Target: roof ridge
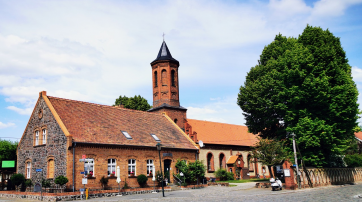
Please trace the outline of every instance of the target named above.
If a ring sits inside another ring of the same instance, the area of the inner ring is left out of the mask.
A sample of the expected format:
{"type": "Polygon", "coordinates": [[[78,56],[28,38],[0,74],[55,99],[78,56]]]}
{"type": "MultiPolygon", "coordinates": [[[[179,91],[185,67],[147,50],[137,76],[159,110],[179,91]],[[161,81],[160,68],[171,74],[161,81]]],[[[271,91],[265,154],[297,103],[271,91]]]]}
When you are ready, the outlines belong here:
{"type": "Polygon", "coordinates": [[[201,120],[193,119],[189,119],[189,118],[186,120],[192,120],[196,121],[207,122],[221,124],[231,125],[235,126],[239,126],[248,127],[244,125],[240,125],[234,124],[226,123],[211,121],[201,120]]]}
{"type": "Polygon", "coordinates": [[[120,107],[107,105],[94,103],[82,101],[69,99],[56,97],[52,96],[48,96],[46,97],[51,98],[61,100],[73,102],[77,102],[85,104],[94,105],[102,107],[117,109],[122,110],[126,110],[140,113],[151,114],[155,115],[162,116],[162,114],[155,113],[151,113],[146,111],[137,110],[133,109],[123,108],[120,107]]]}

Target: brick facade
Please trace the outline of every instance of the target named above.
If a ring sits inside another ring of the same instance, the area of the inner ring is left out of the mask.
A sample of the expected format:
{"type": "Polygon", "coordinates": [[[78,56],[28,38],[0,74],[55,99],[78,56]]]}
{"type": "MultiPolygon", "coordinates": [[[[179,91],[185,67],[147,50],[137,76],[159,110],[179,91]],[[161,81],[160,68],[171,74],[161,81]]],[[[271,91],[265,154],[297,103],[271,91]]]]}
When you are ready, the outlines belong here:
{"type": "Polygon", "coordinates": [[[23,174],[27,177],[25,162],[31,162],[31,166],[30,179],[34,182],[39,182],[42,178],[47,180],[47,159],[54,159],[54,176],[51,180],[53,183],[53,179],[60,175],[67,176],[67,159],[65,157],[67,153],[67,139],[42,97],[40,97],[34,109],[18,147],[17,162],[17,172],[23,174]],[[35,131],[37,130],[41,133],[43,128],[46,128],[47,135],[46,144],[39,143],[36,147],[34,144],[35,131]],[[36,169],[42,169],[43,172],[36,173],[36,169]]]}
{"type": "Polygon", "coordinates": [[[186,112],[186,110],[181,109],[163,108],[159,108],[151,112],[156,113],[166,113],[166,115],[170,117],[177,125],[179,127],[183,129],[185,128],[186,112]]]}

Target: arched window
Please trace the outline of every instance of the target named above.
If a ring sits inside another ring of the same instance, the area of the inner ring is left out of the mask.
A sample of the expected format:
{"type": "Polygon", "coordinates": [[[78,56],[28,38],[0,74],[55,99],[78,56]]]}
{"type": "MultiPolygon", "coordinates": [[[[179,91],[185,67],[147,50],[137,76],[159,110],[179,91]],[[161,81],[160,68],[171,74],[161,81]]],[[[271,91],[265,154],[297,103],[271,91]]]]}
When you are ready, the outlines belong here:
{"type": "Polygon", "coordinates": [[[174,118],[174,123],[178,124],[177,123],[177,121],[179,120],[175,119],[174,118]]]}
{"type": "Polygon", "coordinates": [[[54,159],[50,159],[48,160],[47,171],[47,178],[54,178],[54,170],[55,166],[54,163],[54,159]]]}
{"type": "Polygon", "coordinates": [[[171,73],[171,82],[172,86],[174,86],[175,88],[176,84],[175,71],[176,70],[172,70],[171,73]]]}
{"type": "Polygon", "coordinates": [[[26,178],[29,179],[31,178],[31,161],[29,160],[27,161],[26,162],[26,178]]]}
{"type": "Polygon", "coordinates": [[[42,144],[46,144],[47,134],[46,129],[42,129],[42,144]]]}
{"type": "Polygon", "coordinates": [[[167,74],[166,70],[162,70],[161,74],[162,80],[162,84],[163,86],[167,86],[167,74]]]}
{"type": "Polygon", "coordinates": [[[152,173],[153,171],[152,172],[153,169],[153,165],[154,167],[153,162],[153,160],[152,159],[148,159],[147,162],[147,176],[151,176],[149,175],[154,173],[152,173]]]}
{"type": "Polygon", "coordinates": [[[225,169],[226,161],[225,156],[222,152],[219,156],[219,164],[220,168],[219,166],[220,169],[225,169]]]}
{"type": "Polygon", "coordinates": [[[154,87],[158,87],[158,82],[157,71],[155,71],[154,74],[154,87]]]}
{"type": "Polygon", "coordinates": [[[35,132],[35,145],[34,143],[35,146],[39,145],[39,130],[38,130],[36,131],[35,132]]]}
{"type": "Polygon", "coordinates": [[[109,159],[108,160],[108,176],[110,176],[112,174],[116,175],[116,159],[111,159],[113,158],[109,159]]]}
{"type": "Polygon", "coordinates": [[[208,171],[214,171],[214,160],[213,155],[212,153],[208,153],[207,156],[207,167],[208,171]]]}
{"type": "Polygon", "coordinates": [[[252,155],[248,155],[248,165],[249,171],[253,172],[254,170],[254,168],[251,156],[252,155]]]}
{"type": "Polygon", "coordinates": [[[128,173],[129,177],[131,175],[136,175],[136,160],[134,159],[129,159],[128,162],[128,173]]]}

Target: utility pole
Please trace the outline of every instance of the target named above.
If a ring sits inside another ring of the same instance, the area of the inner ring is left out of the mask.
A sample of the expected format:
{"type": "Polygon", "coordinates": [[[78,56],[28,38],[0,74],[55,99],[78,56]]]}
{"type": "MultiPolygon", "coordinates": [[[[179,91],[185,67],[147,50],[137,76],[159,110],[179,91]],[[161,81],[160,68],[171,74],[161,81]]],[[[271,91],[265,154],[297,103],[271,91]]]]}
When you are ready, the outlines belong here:
{"type": "Polygon", "coordinates": [[[297,158],[296,149],[295,136],[296,136],[293,132],[291,135],[293,138],[293,145],[294,155],[296,167],[297,173],[297,178],[298,188],[301,189],[301,185],[300,180],[299,171],[297,158]]]}

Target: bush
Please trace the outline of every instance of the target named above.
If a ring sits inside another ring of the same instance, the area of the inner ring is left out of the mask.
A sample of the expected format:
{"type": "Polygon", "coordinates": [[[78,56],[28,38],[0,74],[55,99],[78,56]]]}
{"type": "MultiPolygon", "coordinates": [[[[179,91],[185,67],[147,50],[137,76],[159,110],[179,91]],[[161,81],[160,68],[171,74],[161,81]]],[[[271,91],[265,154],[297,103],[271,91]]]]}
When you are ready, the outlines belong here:
{"type": "Polygon", "coordinates": [[[181,185],[182,186],[186,186],[189,185],[185,182],[182,182],[181,185]]]}
{"type": "Polygon", "coordinates": [[[137,176],[137,180],[140,186],[143,187],[146,185],[148,179],[144,174],[140,174],[142,175],[137,176]]]}
{"type": "Polygon", "coordinates": [[[227,172],[227,180],[234,180],[234,173],[230,172],[227,172]]]}
{"type": "Polygon", "coordinates": [[[55,184],[57,184],[61,186],[62,186],[68,182],[68,181],[67,177],[66,177],[62,175],[58,176],[55,180],[55,184]]]}
{"type": "Polygon", "coordinates": [[[25,178],[23,174],[14,174],[11,178],[11,180],[14,185],[18,186],[25,182],[25,178]]]}
{"type": "Polygon", "coordinates": [[[224,169],[220,169],[222,168],[218,169],[215,173],[215,177],[220,179],[220,181],[226,181],[228,178],[228,174],[227,174],[228,172],[224,169]]]}
{"type": "Polygon", "coordinates": [[[48,180],[42,179],[42,183],[41,181],[42,187],[46,188],[48,188],[52,185],[51,184],[50,180],[48,180]]]}
{"type": "Polygon", "coordinates": [[[351,155],[347,155],[344,157],[344,161],[347,165],[347,167],[362,167],[362,155],[358,154],[353,154],[351,155]]]}
{"type": "Polygon", "coordinates": [[[126,177],[125,179],[125,183],[123,188],[125,189],[129,189],[129,187],[126,181],[126,177]]]}
{"type": "Polygon", "coordinates": [[[100,180],[101,185],[102,184],[104,190],[105,188],[108,184],[108,180],[109,181],[107,177],[103,176],[102,177],[100,180]]]}
{"type": "Polygon", "coordinates": [[[30,187],[33,186],[32,180],[30,179],[29,179],[25,181],[25,185],[26,187],[30,187]]]}

